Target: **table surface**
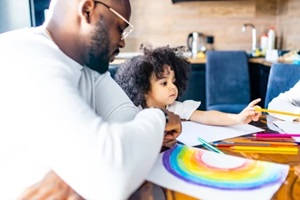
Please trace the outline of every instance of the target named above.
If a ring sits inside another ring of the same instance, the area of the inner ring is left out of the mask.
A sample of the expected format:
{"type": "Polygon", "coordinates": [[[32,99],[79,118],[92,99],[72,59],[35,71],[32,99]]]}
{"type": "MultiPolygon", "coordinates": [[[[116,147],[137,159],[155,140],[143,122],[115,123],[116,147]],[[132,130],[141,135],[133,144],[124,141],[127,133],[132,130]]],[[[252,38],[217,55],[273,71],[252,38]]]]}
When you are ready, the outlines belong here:
{"type": "MultiPolygon", "coordinates": [[[[288,175],[285,181],[279,189],[272,198],[272,200],[300,200],[300,178],[295,173],[294,166],[300,166],[300,151],[296,154],[292,154],[276,153],[272,154],[240,152],[227,149],[221,149],[224,153],[241,157],[273,162],[277,163],[286,164],[290,165],[290,170],[288,175]]],[[[143,187],[135,194],[135,199],[151,199],[156,200],[153,189],[154,188],[152,183],[145,183],[143,187]]],[[[163,189],[167,200],[196,200],[196,198],[191,197],[181,193],[166,189],[163,189]]],[[[267,123],[266,116],[262,116],[258,122],[252,122],[251,124],[264,129],[270,132],[275,132],[268,128],[267,123]]],[[[299,151],[300,149],[298,145],[299,151]]]]}

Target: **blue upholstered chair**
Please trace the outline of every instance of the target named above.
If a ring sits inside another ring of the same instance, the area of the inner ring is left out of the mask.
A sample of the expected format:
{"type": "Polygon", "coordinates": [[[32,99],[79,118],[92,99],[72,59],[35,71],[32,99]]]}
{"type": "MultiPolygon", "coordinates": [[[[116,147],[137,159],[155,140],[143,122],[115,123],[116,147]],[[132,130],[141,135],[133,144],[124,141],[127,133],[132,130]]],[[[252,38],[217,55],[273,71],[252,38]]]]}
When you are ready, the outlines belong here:
{"type": "Polygon", "coordinates": [[[279,94],[288,90],[296,84],[300,79],[300,65],[293,64],[274,63],[271,67],[269,76],[268,81],[266,94],[265,103],[265,108],[267,108],[269,103],[273,98],[278,96],[279,94]]]}
{"type": "Polygon", "coordinates": [[[217,110],[225,112],[234,113],[238,113],[244,109],[250,102],[250,83],[249,78],[248,59],[247,55],[245,51],[207,51],[206,72],[206,96],[207,110],[217,110]]]}

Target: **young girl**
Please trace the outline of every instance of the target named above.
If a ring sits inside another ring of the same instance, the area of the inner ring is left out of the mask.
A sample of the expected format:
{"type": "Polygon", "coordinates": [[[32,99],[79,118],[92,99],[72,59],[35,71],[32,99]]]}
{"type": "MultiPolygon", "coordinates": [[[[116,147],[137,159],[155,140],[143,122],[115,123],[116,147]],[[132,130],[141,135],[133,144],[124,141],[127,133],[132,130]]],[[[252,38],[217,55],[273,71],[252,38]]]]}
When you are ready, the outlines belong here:
{"type": "Polygon", "coordinates": [[[118,69],[115,75],[115,80],[123,89],[136,106],[143,108],[152,107],[164,108],[180,116],[181,119],[188,120],[209,125],[229,125],[244,124],[258,120],[261,113],[254,111],[254,107],[261,99],[257,99],[253,101],[242,111],[238,114],[231,114],[213,110],[205,111],[197,110],[201,102],[197,102],[192,100],[187,100],[183,102],[176,101],[179,96],[183,93],[187,85],[188,76],[190,69],[190,64],[186,58],[182,54],[182,48],[171,48],[167,46],[154,49],[150,47],[141,46],[145,55],[139,55],[125,61],[118,69]]]}

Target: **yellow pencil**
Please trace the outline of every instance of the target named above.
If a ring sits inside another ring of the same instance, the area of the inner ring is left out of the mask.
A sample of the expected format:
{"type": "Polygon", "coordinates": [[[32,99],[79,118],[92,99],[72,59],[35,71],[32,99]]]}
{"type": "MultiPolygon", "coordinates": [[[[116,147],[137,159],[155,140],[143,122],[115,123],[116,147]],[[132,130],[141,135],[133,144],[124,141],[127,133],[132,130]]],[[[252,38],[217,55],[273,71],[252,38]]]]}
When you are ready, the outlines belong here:
{"type": "Polygon", "coordinates": [[[296,147],[276,147],[260,146],[232,146],[228,148],[236,150],[241,150],[258,151],[264,151],[281,152],[298,152],[298,148],[296,147]]]}
{"type": "Polygon", "coordinates": [[[287,112],[275,110],[264,109],[262,108],[255,107],[254,110],[257,111],[270,113],[279,114],[293,116],[300,117],[300,114],[298,114],[287,112]]]}
{"type": "MultiPolygon", "coordinates": [[[[265,150],[261,151],[263,150],[258,151],[252,150],[237,150],[231,149],[231,151],[239,153],[251,153],[266,154],[278,154],[278,152],[276,151],[268,151],[270,150],[264,151],[265,150]]],[[[298,155],[298,151],[281,151],[280,154],[293,155],[298,155]]]]}

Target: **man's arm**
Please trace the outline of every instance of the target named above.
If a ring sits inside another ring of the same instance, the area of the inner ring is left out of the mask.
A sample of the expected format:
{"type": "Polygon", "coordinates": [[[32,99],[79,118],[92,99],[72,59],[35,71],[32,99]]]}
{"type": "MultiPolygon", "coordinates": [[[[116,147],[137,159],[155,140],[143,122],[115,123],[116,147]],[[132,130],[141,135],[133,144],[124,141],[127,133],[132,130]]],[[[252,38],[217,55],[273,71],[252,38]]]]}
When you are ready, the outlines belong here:
{"type": "MultiPolygon", "coordinates": [[[[50,171],[41,181],[26,189],[21,195],[18,199],[19,200],[32,199],[46,199],[67,200],[83,200],[83,198],[64,181],[52,171],[50,171]]],[[[173,114],[169,112],[167,112],[168,117],[169,125],[167,125],[165,131],[170,130],[174,138],[177,137],[179,133],[180,131],[181,133],[181,126],[177,127],[179,118],[173,114]]],[[[172,140],[175,141],[174,139],[172,140]]]]}
{"type": "MultiPolygon", "coordinates": [[[[41,81],[36,83],[31,88],[25,91],[30,92],[26,105],[18,107],[25,109],[28,116],[23,118],[20,133],[26,133],[27,136],[23,142],[33,149],[38,149],[36,161],[52,170],[64,181],[80,195],[84,198],[89,199],[120,199],[127,198],[144,180],[156,159],[160,151],[163,139],[165,126],[165,115],[158,109],[149,109],[139,112],[134,119],[124,123],[114,123],[108,122],[94,112],[94,111],[84,100],[78,90],[77,86],[73,82],[72,74],[65,70],[58,69],[53,73],[37,75],[41,81]]],[[[106,103],[108,111],[113,110],[111,107],[116,107],[117,103],[111,104],[108,98],[106,103]]],[[[106,98],[106,92],[100,90],[100,95],[106,98]]]]}
{"type": "MultiPolygon", "coordinates": [[[[268,109],[285,111],[288,112],[296,113],[300,114],[300,81],[298,81],[294,87],[293,87],[289,90],[285,92],[280,94],[271,101],[268,106],[268,109]]],[[[272,115],[280,119],[288,121],[299,120],[299,118],[288,116],[276,114],[269,113],[272,115]]]]}
{"type": "Polygon", "coordinates": [[[96,75],[98,78],[95,83],[96,96],[95,97],[96,112],[100,116],[105,120],[114,122],[119,121],[119,122],[132,120],[135,116],[140,110],[135,106],[126,94],[121,88],[111,77],[108,72],[104,74],[99,76],[96,75]],[[100,90],[102,92],[96,92],[100,90]]]}

